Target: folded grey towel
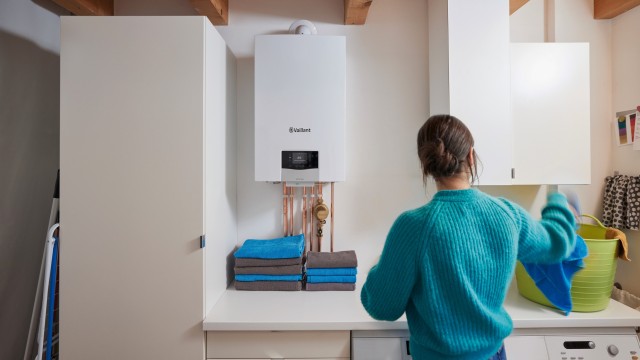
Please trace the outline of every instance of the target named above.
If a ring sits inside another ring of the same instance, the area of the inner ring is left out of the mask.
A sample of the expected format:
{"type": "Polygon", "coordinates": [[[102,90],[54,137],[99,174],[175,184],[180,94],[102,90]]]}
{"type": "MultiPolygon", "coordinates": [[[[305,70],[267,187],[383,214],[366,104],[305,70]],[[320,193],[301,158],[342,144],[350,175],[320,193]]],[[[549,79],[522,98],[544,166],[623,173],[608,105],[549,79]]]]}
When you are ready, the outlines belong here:
{"type": "Polygon", "coordinates": [[[355,251],[349,250],[350,251],[330,252],[309,252],[307,255],[306,268],[352,268],[357,267],[357,259],[355,251]]]}
{"type": "Polygon", "coordinates": [[[235,286],[236,290],[251,291],[300,291],[302,288],[302,283],[299,281],[254,281],[252,282],[235,282],[235,286]]]}
{"type": "Polygon", "coordinates": [[[281,266],[302,264],[302,256],[297,258],[268,259],[250,258],[235,258],[235,267],[262,267],[281,266]]]}
{"type": "Polygon", "coordinates": [[[302,267],[301,263],[296,265],[276,266],[250,267],[234,267],[235,274],[249,274],[272,275],[291,275],[302,274],[302,267]]]}
{"type": "Polygon", "coordinates": [[[356,283],[306,283],[306,291],[354,291],[356,287],[356,283]]]}

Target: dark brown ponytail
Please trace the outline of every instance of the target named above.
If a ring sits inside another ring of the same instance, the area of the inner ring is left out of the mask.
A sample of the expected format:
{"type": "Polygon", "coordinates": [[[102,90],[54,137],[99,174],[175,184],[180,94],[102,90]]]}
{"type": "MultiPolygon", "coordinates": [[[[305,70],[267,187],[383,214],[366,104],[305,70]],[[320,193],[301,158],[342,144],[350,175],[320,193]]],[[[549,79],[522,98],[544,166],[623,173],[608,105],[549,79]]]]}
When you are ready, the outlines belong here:
{"type": "Polygon", "coordinates": [[[435,115],[430,117],[420,129],[417,138],[418,156],[420,160],[424,178],[431,176],[437,181],[441,178],[447,178],[465,172],[469,172],[474,183],[477,179],[477,163],[479,160],[473,149],[473,156],[475,160],[472,166],[468,163],[468,156],[474,145],[473,137],[470,131],[460,120],[453,116],[449,115],[435,115]]]}

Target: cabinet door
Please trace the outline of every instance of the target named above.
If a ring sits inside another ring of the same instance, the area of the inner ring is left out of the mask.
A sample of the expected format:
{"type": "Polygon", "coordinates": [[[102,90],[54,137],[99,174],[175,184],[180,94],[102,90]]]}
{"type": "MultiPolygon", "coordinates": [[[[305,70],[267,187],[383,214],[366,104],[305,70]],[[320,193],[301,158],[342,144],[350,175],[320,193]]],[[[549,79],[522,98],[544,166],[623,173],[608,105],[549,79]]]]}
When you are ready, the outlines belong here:
{"type": "Polygon", "coordinates": [[[353,360],[402,360],[404,352],[403,345],[404,338],[394,337],[388,337],[364,338],[360,337],[358,338],[352,338],[352,344],[353,350],[352,354],[353,360]]]}
{"type": "Polygon", "coordinates": [[[511,88],[512,116],[514,123],[514,165],[515,171],[514,184],[590,184],[591,165],[590,148],[590,92],[589,69],[589,47],[587,43],[513,43],[511,47],[511,88]]]}
{"type": "Polygon", "coordinates": [[[208,331],[207,336],[207,358],[229,358],[236,357],[256,359],[266,358],[277,359],[304,359],[308,358],[319,359],[331,359],[348,358],[350,354],[350,331],[344,331],[228,331],[208,331]]]}
{"type": "Polygon", "coordinates": [[[60,352],[63,359],[204,359],[204,335],[201,328],[203,313],[203,253],[199,246],[199,236],[203,234],[203,165],[204,161],[203,136],[203,17],[63,17],[61,44],[61,179],[60,352]]]}
{"type": "MultiPolygon", "coordinates": [[[[475,141],[475,148],[481,161],[479,181],[480,185],[504,185],[511,184],[512,148],[513,130],[509,110],[509,17],[504,15],[508,12],[508,0],[488,1],[448,0],[448,12],[443,15],[448,17],[448,51],[449,55],[448,68],[449,74],[448,78],[450,109],[450,114],[460,118],[470,129],[475,141]]],[[[447,33],[441,29],[433,29],[437,32],[447,33]]],[[[439,0],[433,0],[430,2],[447,2],[439,0]]]]}
{"type": "Polygon", "coordinates": [[[504,342],[506,354],[508,359],[529,360],[547,359],[548,355],[544,337],[542,336],[511,336],[506,338],[504,342]]]}

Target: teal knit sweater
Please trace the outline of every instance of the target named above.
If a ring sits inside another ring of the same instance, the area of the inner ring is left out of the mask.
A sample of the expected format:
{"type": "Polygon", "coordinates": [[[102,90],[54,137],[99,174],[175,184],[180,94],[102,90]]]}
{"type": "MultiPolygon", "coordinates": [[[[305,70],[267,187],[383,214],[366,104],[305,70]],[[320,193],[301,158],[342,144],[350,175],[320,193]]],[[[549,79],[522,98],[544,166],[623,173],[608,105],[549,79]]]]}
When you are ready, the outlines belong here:
{"type": "Polygon", "coordinates": [[[560,261],[571,253],[575,243],[575,221],[564,196],[558,193],[549,195],[540,220],[536,221],[521,207],[504,199],[492,197],[475,189],[439,191],[425,206],[401,214],[391,228],[378,264],[371,269],[361,292],[361,301],[368,313],[375,319],[393,321],[406,312],[411,337],[410,347],[413,360],[453,359],[488,359],[498,351],[503,341],[512,332],[512,320],[502,305],[516,266],[516,258],[525,262],[551,263],[560,261]]]}

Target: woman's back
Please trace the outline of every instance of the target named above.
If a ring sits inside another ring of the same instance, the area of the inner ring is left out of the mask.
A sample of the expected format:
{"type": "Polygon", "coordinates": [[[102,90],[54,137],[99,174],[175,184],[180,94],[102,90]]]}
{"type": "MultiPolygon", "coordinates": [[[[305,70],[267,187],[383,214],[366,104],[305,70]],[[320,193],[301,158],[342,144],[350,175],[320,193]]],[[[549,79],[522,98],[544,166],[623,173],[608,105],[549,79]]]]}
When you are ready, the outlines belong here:
{"type": "Polygon", "coordinates": [[[419,274],[406,309],[415,345],[413,352],[424,353],[424,358],[435,358],[455,354],[465,354],[470,358],[487,358],[497,351],[496,338],[505,338],[512,329],[511,321],[502,306],[515,267],[518,233],[516,220],[503,203],[474,189],[439,191],[430,203],[405,215],[425,225],[417,238],[404,240],[420,242],[415,261],[419,274]],[[439,354],[432,354],[430,349],[439,349],[439,354]]]}
{"type": "Polygon", "coordinates": [[[477,359],[488,358],[500,348],[502,341],[512,330],[511,319],[503,307],[503,302],[514,272],[516,259],[523,257],[544,262],[561,260],[572,247],[573,219],[562,194],[550,195],[541,221],[534,221],[522,208],[503,199],[494,198],[474,188],[460,190],[440,190],[427,205],[401,214],[390,230],[379,264],[371,269],[361,294],[362,303],[373,317],[382,320],[394,320],[406,312],[411,334],[412,353],[415,359],[437,359],[442,358],[477,359]],[[520,252],[526,248],[526,256],[520,252]]]}
{"type": "Polygon", "coordinates": [[[411,336],[411,352],[414,359],[488,359],[498,352],[504,339],[512,331],[512,321],[502,305],[515,268],[516,259],[528,262],[559,262],[569,254],[575,243],[575,220],[564,196],[560,194],[550,194],[540,221],[536,221],[523,209],[507,200],[492,197],[470,187],[470,182],[477,177],[477,155],[473,148],[473,137],[461,121],[449,115],[438,115],[430,118],[418,132],[418,151],[424,178],[433,177],[439,190],[428,204],[400,215],[389,232],[379,263],[371,269],[361,292],[361,301],[371,316],[380,320],[395,320],[406,312],[411,336]]]}

